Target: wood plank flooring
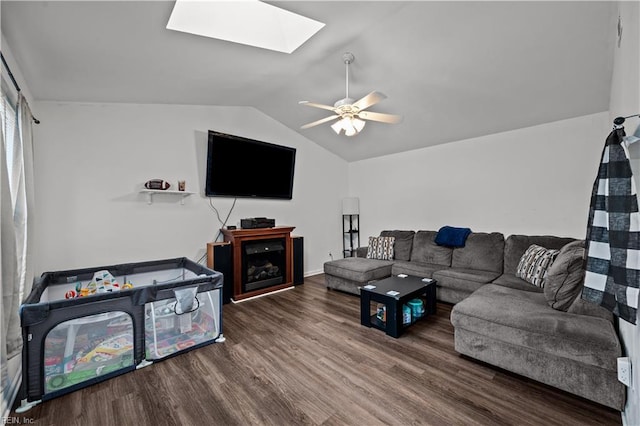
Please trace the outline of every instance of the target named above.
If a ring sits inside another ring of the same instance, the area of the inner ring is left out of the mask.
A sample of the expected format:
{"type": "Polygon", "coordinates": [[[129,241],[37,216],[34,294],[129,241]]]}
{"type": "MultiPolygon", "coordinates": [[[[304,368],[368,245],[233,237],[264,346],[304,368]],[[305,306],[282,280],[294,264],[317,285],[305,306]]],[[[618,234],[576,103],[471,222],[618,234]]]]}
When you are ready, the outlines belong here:
{"type": "Polygon", "coordinates": [[[453,350],[453,329],[449,320],[451,305],[438,303],[438,315],[413,325],[399,340],[389,337],[379,330],[362,327],[359,322],[359,299],[355,296],[325,289],[323,275],[305,278],[305,284],[294,289],[223,307],[223,329],[226,341],[201,348],[41,404],[19,417],[33,420],[34,425],[243,425],[256,424],[279,425],[411,425],[620,425],[622,420],[619,412],[459,355],[453,350]]]}

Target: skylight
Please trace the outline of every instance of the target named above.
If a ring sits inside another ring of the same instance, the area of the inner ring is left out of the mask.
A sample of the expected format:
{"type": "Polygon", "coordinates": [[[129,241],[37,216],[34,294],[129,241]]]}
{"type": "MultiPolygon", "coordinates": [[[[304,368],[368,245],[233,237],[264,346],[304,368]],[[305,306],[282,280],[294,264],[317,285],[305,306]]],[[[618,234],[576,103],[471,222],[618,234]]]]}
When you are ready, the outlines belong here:
{"type": "Polygon", "coordinates": [[[172,30],[184,32],[282,52],[291,53],[321,29],[325,24],[314,20],[256,0],[177,0],[166,28],[172,30]]]}

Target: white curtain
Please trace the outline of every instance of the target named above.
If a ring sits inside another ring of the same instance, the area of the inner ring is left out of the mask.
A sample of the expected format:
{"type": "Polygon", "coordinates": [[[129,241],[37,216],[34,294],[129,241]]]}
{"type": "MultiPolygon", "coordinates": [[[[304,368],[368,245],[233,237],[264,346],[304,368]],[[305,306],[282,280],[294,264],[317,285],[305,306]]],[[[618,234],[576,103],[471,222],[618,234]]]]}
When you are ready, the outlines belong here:
{"type": "Polygon", "coordinates": [[[0,209],[1,215],[0,238],[0,294],[2,302],[2,314],[0,318],[1,331],[0,362],[2,369],[2,404],[5,408],[11,403],[13,377],[9,377],[7,370],[8,361],[20,356],[22,347],[22,337],[18,311],[21,302],[30,291],[33,278],[32,250],[33,246],[33,157],[32,134],[32,116],[25,98],[18,92],[15,111],[6,96],[0,97],[2,104],[0,143],[1,148],[0,163],[0,209]]]}
{"type": "Polygon", "coordinates": [[[13,204],[10,189],[7,156],[7,146],[5,142],[5,135],[13,135],[15,119],[12,108],[10,111],[8,99],[2,95],[0,99],[1,124],[0,129],[0,216],[1,220],[0,229],[0,294],[2,302],[2,315],[0,315],[0,329],[1,333],[0,358],[2,393],[2,402],[3,414],[10,404],[10,389],[11,381],[8,370],[8,355],[7,351],[8,345],[9,325],[11,321],[11,311],[16,285],[19,281],[17,269],[15,229],[13,223],[13,204]]]}
{"type": "Polygon", "coordinates": [[[33,211],[33,158],[32,135],[32,116],[25,98],[19,93],[16,110],[17,116],[17,129],[14,133],[12,154],[13,154],[11,173],[9,179],[13,204],[13,221],[16,245],[15,252],[17,267],[18,281],[13,289],[11,310],[9,318],[7,341],[7,357],[11,358],[20,352],[22,347],[22,339],[18,314],[18,310],[21,302],[31,289],[33,278],[33,270],[31,258],[32,244],[32,222],[30,218],[33,211]]]}

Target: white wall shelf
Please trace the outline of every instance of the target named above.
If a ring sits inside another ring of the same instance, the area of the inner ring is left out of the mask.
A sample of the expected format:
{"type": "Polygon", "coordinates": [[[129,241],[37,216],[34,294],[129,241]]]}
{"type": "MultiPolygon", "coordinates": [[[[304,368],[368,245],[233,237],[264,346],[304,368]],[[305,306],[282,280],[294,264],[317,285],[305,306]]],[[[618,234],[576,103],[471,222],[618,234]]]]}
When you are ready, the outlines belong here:
{"type": "Polygon", "coordinates": [[[142,193],[147,194],[148,199],[148,203],[150,206],[153,202],[153,196],[156,194],[163,194],[173,196],[177,196],[181,197],[180,202],[183,206],[184,204],[185,198],[195,193],[187,191],[167,190],[159,190],[147,189],[143,189],[139,192],[142,193]]]}

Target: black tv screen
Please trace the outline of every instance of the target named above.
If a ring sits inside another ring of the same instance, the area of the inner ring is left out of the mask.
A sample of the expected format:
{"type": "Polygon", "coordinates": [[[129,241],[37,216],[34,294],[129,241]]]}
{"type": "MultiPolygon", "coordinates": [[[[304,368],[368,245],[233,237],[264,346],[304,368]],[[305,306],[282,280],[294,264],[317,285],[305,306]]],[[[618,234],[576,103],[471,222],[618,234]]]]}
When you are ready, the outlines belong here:
{"type": "Polygon", "coordinates": [[[234,197],[247,197],[285,199],[292,199],[296,149],[288,147],[217,132],[209,130],[208,135],[208,148],[205,192],[207,196],[234,197]]]}

